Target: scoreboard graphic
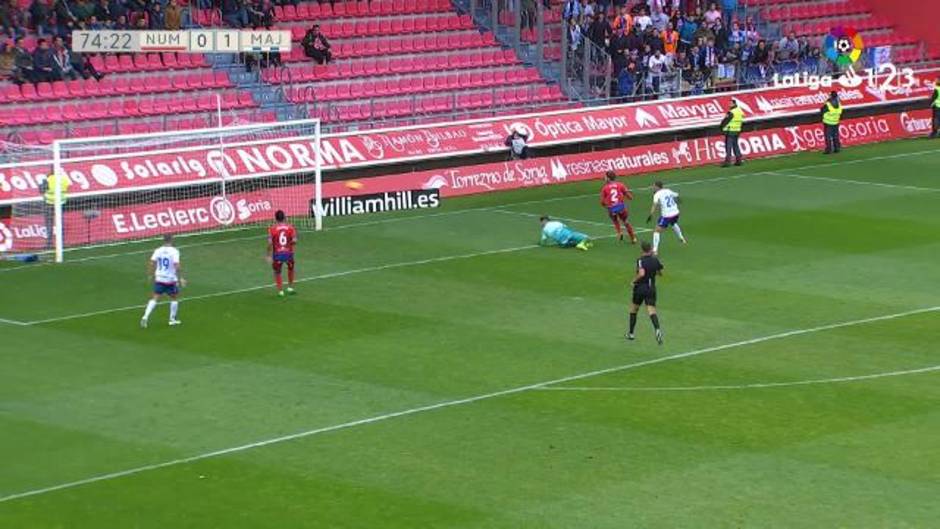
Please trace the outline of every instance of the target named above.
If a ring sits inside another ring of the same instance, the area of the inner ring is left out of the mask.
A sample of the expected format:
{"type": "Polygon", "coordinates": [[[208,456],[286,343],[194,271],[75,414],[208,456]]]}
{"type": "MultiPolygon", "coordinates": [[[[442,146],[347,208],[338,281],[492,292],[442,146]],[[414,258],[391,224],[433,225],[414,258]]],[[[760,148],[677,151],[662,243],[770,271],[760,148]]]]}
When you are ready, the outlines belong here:
{"type": "Polygon", "coordinates": [[[213,29],[194,29],[181,31],[131,30],[108,30],[92,31],[76,30],[72,32],[72,46],[74,51],[86,53],[108,53],[174,52],[205,53],[227,53],[274,52],[287,53],[291,51],[291,31],[264,31],[213,29]]]}

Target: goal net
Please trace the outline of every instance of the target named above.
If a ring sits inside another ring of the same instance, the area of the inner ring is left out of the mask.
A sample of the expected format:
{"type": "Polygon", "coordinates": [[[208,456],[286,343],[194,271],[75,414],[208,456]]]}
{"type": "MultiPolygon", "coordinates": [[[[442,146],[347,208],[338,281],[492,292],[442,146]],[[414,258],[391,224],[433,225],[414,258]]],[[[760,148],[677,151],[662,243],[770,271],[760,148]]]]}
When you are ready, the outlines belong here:
{"type": "Polygon", "coordinates": [[[0,167],[0,212],[6,211],[6,219],[0,214],[0,253],[48,252],[61,262],[69,249],[156,238],[166,233],[193,234],[245,228],[258,223],[270,223],[276,210],[283,210],[303,229],[322,229],[322,191],[319,119],[286,122],[233,125],[209,129],[91,138],[57,140],[40,155],[35,152],[0,167]]]}

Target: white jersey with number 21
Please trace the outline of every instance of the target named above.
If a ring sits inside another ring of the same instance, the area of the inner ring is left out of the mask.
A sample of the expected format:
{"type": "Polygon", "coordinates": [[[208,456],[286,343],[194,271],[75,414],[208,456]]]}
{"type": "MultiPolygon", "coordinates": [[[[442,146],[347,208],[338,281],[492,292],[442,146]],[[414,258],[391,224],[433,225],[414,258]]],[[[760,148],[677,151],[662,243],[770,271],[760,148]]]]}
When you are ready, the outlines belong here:
{"type": "Polygon", "coordinates": [[[154,263],[155,269],[154,278],[156,282],[164,284],[175,284],[178,280],[177,268],[180,262],[180,253],[178,249],[170,246],[161,246],[154,251],[150,260],[154,263]]]}
{"type": "Polygon", "coordinates": [[[653,202],[658,205],[660,209],[660,213],[662,217],[673,217],[679,215],[678,199],[678,194],[670,189],[664,188],[656,192],[653,197],[653,202]]]}

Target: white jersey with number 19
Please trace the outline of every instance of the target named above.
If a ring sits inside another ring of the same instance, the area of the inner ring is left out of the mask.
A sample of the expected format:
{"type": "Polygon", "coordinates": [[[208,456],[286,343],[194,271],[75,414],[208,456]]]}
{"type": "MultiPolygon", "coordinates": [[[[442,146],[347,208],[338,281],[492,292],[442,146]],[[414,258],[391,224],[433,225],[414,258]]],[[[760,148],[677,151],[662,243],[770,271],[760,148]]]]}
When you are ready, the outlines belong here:
{"type": "Polygon", "coordinates": [[[171,246],[161,246],[153,252],[151,259],[155,267],[154,279],[157,283],[166,284],[176,284],[178,281],[178,266],[180,262],[180,253],[178,249],[171,246]]]}
{"type": "Polygon", "coordinates": [[[670,189],[664,188],[659,190],[654,194],[653,199],[654,204],[658,205],[660,209],[660,215],[663,217],[674,217],[679,215],[678,199],[678,194],[670,189]]]}

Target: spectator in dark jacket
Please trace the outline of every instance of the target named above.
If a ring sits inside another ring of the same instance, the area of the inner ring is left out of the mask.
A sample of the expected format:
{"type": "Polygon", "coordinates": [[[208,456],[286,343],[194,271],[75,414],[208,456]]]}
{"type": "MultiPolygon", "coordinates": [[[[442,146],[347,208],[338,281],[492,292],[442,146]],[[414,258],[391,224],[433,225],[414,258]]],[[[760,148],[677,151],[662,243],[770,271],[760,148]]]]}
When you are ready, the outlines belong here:
{"type": "Polygon", "coordinates": [[[111,20],[117,21],[121,16],[125,17],[125,25],[129,13],[126,0],[109,0],[108,5],[108,10],[110,14],[111,20]]]}
{"type": "Polygon", "coordinates": [[[101,80],[104,75],[98,72],[94,67],[87,59],[83,53],[79,52],[70,52],[70,57],[73,69],[83,78],[86,79],[93,77],[97,80],[101,80]]]}
{"type": "Polygon", "coordinates": [[[45,0],[33,0],[29,7],[29,11],[32,25],[36,28],[37,34],[41,37],[43,37],[50,33],[50,23],[52,12],[45,0]]]}
{"type": "Polygon", "coordinates": [[[34,82],[50,82],[55,79],[53,52],[46,39],[39,39],[37,48],[33,53],[34,82]]]}
{"type": "Polygon", "coordinates": [[[611,36],[611,28],[604,13],[598,13],[593,21],[588,28],[587,37],[598,46],[605,49],[607,45],[607,41],[611,36]]]}
{"type": "Polygon", "coordinates": [[[77,20],[66,0],[55,0],[53,6],[53,10],[56,16],[56,21],[58,28],[58,35],[66,35],[69,31],[68,22],[74,24],[77,20]]]}
{"type": "Polygon", "coordinates": [[[35,78],[35,73],[33,65],[33,58],[29,51],[27,51],[23,45],[22,38],[20,36],[14,40],[14,48],[13,52],[14,60],[12,76],[13,83],[22,84],[29,82],[33,82],[35,78]]]}
{"type": "Polygon", "coordinates": [[[155,1],[150,7],[149,12],[149,28],[152,30],[165,30],[165,14],[160,3],[155,1]]]}
{"type": "Polygon", "coordinates": [[[271,28],[274,21],[274,15],[273,6],[270,0],[258,0],[248,8],[250,24],[254,29],[263,28],[271,28]]]}
{"type": "Polygon", "coordinates": [[[320,64],[326,64],[332,60],[332,55],[330,50],[331,46],[325,37],[320,31],[320,26],[315,24],[307,31],[302,41],[302,45],[305,51],[305,55],[313,59],[320,64]]]}
{"type": "Polygon", "coordinates": [[[247,10],[242,0],[222,0],[221,9],[223,21],[228,25],[235,28],[243,28],[247,27],[249,23],[247,10]]]}
{"type": "Polygon", "coordinates": [[[114,18],[110,10],[110,6],[108,0],[99,0],[95,5],[93,15],[99,22],[104,23],[112,22],[114,18]]]}

